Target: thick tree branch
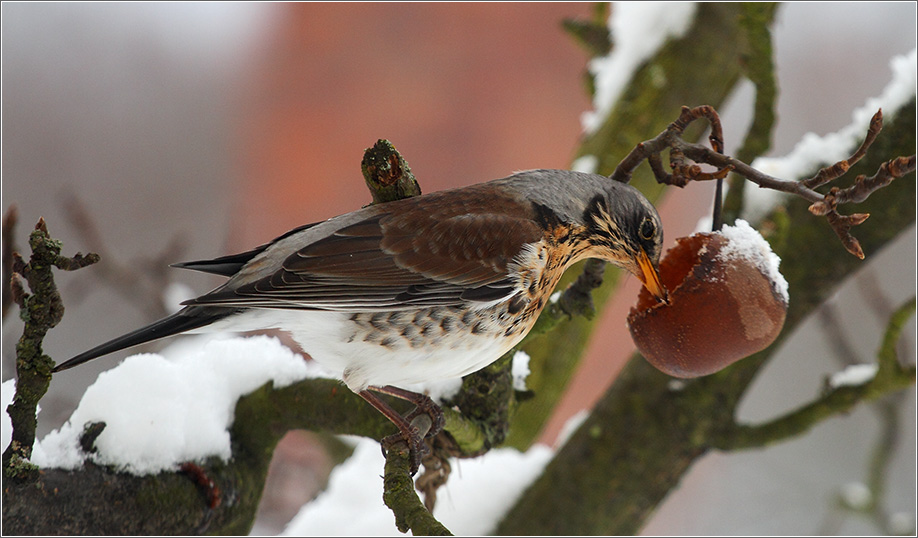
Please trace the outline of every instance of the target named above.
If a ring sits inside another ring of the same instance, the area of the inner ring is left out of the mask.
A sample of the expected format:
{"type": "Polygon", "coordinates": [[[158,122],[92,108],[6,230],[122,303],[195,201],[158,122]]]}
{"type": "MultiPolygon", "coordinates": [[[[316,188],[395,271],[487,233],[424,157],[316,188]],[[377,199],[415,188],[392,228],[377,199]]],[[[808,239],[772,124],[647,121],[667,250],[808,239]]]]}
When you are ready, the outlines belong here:
{"type": "Polygon", "coordinates": [[[335,379],[309,379],[281,388],[274,388],[270,382],[237,401],[230,433],[233,457],[227,463],[214,458],[194,463],[198,471],[189,474],[189,466],[177,466],[175,470],[154,475],[137,476],[91,463],[92,440],[88,437],[83,444],[89,460],[78,470],[43,469],[30,481],[4,482],[3,513],[4,531],[11,534],[53,535],[58,534],[94,534],[135,535],[246,534],[250,531],[262,492],[267,471],[275,446],[288,431],[297,429],[361,435],[378,439],[392,432],[392,424],[335,379]],[[202,488],[202,478],[213,483],[209,489],[202,488]]]}
{"type": "MultiPolygon", "coordinates": [[[[750,3],[739,22],[745,30],[742,67],[746,76],[755,86],[755,98],[753,119],[741,147],[736,150],[736,157],[743,162],[751,162],[757,157],[766,153],[771,146],[774,127],[776,123],[776,104],[778,92],[770,27],[766,22],[773,18],[777,5],[773,3],[750,3]]],[[[724,223],[732,225],[742,212],[746,182],[740,175],[732,174],[727,179],[729,188],[723,202],[723,212],[722,216],[724,223]]]]}

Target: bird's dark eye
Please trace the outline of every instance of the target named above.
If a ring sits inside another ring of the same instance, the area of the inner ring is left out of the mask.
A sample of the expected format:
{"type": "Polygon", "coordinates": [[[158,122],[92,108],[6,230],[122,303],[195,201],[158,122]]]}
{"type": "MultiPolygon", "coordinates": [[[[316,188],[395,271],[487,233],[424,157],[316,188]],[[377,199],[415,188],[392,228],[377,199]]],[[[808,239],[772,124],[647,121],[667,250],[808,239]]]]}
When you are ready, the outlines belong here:
{"type": "Polygon", "coordinates": [[[639,229],[639,234],[642,239],[646,240],[650,240],[654,237],[656,230],[656,226],[652,219],[646,217],[642,222],[639,229]]]}

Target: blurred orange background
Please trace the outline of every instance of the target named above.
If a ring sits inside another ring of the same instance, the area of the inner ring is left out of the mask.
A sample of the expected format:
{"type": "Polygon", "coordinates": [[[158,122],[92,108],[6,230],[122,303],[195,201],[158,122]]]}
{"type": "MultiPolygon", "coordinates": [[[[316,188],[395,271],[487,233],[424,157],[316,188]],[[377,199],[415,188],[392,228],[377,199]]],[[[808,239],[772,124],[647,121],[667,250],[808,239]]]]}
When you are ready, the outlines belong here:
{"type": "Polygon", "coordinates": [[[264,42],[246,79],[241,121],[236,127],[238,155],[243,177],[238,204],[242,220],[234,224],[231,236],[239,248],[265,240],[297,225],[347,212],[367,203],[359,168],[364,149],[380,138],[390,139],[408,160],[425,192],[466,185],[504,176],[517,169],[568,167],[581,130],[578,115],[591,106],[580,80],[586,64],[585,55],[559,30],[562,18],[589,15],[588,4],[423,3],[419,4],[307,4],[283,4],[275,29],[264,42]]]}

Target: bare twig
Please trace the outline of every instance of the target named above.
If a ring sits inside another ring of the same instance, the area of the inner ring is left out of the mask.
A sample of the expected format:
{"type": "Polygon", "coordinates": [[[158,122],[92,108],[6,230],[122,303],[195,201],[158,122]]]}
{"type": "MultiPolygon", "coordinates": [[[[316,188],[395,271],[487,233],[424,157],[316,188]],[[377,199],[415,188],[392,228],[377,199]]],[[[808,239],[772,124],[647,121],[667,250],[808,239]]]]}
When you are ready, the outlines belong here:
{"type": "Polygon", "coordinates": [[[882,129],[883,120],[882,115],[882,110],[879,110],[872,118],[865,139],[852,156],[820,170],[813,177],[800,181],[808,188],[814,189],[827,183],[845,174],[849,169],[853,165],[866,155],[868,149],[882,129]]]}
{"type": "Polygon", "coordinates": [[[828,211],[825,215],[828,222],[843,244],[848,251],[862,260],[865,256],[858,240],[850,234],[850,229],[855,226],[862,224],[870,215],[862,212],[850,215],[841,215],[834,210],[828,211]]]}
{"type": "Polygon", "coordinates": [[[30,234],[29,245],[32,252],[27,264],[19,254],[11,253],[12,286],[11,297],[22,309],[25,324],[22,336],[17,344],[17,374],[16,393],[12,404],[7,408],[12,424],[12,436],[10,444],[3,453],[4,474],[8,477],[22,479],[34,478],[36,469],[27,461],[31,456],[37,422],[36,413],[38,402],[48,389],[51,377],[52,359],[43,353],[42,342],[47,332],[59,323],[63,316],[64,306],[53,277],[52,268],[56,267],[63,270],[74,270],[99,261],[97,254],[79,255],[69,258],[60,255],[61,243],[51,238],[44,220],[40,218],[34,231],[30,234]],[[32,294],[25,291],[26,282],[32,294]]]}
{"type": "Polygon", "coordinates": [[[5,319],[10,307],[13,303],[14,299],[10,286],[13,270],[13,255],[16,249],[14,238],[14,233],[18,218],[18,212],[15,205],[11,205],[3,216],[2,223],[2,280],[3,284],[2,291],[2,319],[5,319]]]}
{"type": "Polygon", "coordinates": [[[844,175],[850,167],[864,156],[882,128],[882,114],[879,110],[872,118],[865,140],[852,156],[822,169],[815,176],[800,181],[784,180],[767,175],[736,159],[722,154],[723,140],[719,118],[713,108],[706,106],[692,108],[684,107],[678,119],[656,137],[637,145],[612,173],[612,179],[624,182],[630,181],[633,172],[642,161],[647,160],[658,182],[681,187],[692,181],[702,181],[721,178],[731,170],[761,187],[800,196],[812,203],[810,210],[813,214],[826,216],[828,222],[849,252],[862,259],[864,255],[859,243],[850,233],[851,228],[864,222],[869,214],[840,215],[835,208],[841,203],[858,203],[864,200],[873,192],[889,184],[894,179],[916,170],[915,156],[894,158],[883,164],[875,175],[869,178],[858,177],[853,186],[844,189],[834,188],[826,195],[813,190],[844,175]],[[689,123],[704,117],[710,122],[712,130],[710,140],[713,150],[703,145],[688,143],[680,137],[689,123]],[[670,164],[673,174],[664,173],[660,154],[667,149],[670,153],[670,164]],[[715,166],[718,170],[712,173],[703,173],[697,164],[686,164],[685,157],[697,162],[715,166]]]}
{"type": "Polygon", "coordinates": [[[822,202],[816,202],[811,206],[810,211],[817,215],[825,214],[828,210],[833,209],[839,204],[848,203],[859,203],[864,201],[875,191],[890,184],[893,180],[915,170],[915,156],[908,157],[898,157],[883,163],[875,174],[868,178],[862,174],[856,177],[854,185],[844,189],[833,187],[822,202]]]}

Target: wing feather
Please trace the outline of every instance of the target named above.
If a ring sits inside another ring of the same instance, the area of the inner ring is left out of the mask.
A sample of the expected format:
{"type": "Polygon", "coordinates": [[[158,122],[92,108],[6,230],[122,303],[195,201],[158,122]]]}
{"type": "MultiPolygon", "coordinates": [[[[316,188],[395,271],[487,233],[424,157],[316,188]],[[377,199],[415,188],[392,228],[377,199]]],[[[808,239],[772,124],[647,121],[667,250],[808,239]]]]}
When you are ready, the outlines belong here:
{"type": "Polygon", "coordinates": [[[511,196],[485,192],[469,187],[460,198],[448,191],[365,208],[366,216],[292,251],[274,272],[250,282],[229,282],[221,288],[186,303],[265,308],[321,309],[347,311],[408,308],[420,306],[457,305],[469,302],[488,302],[510,297],[515,293],[514,278],[508,272],[509,263],[523,250],[524,245],[541,240],[542,233],[530,205],[511,196]]]}

